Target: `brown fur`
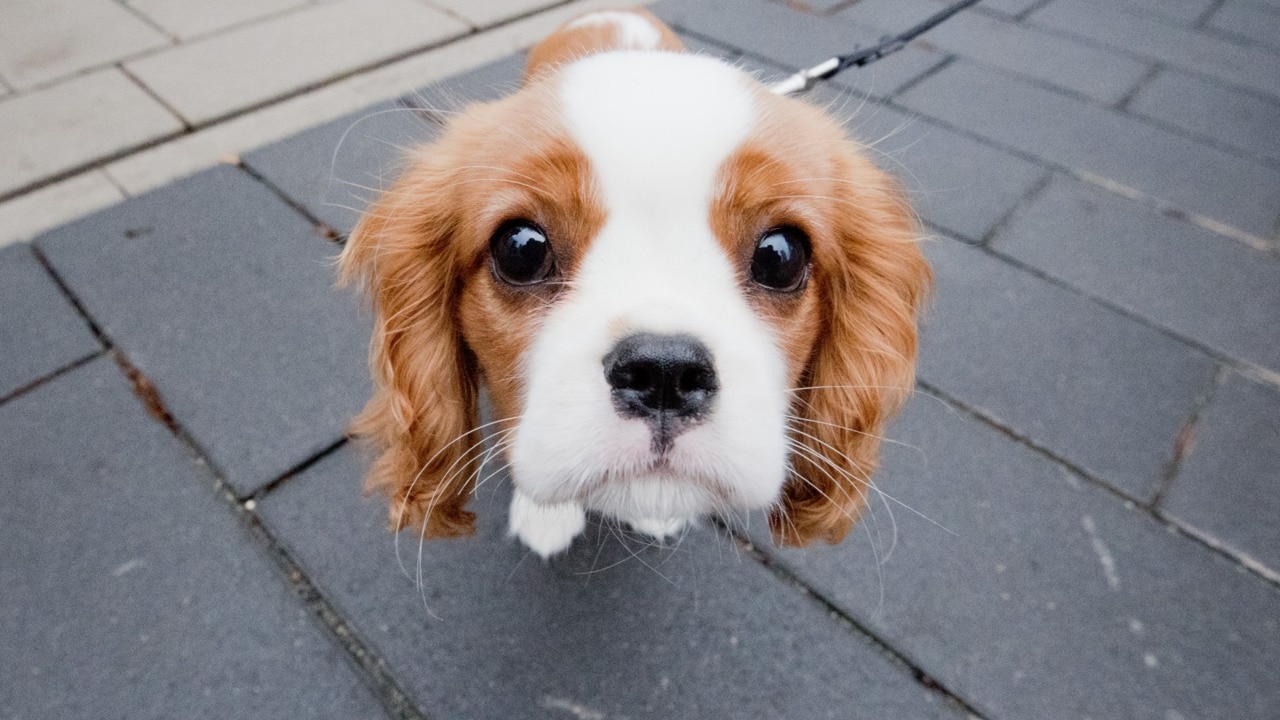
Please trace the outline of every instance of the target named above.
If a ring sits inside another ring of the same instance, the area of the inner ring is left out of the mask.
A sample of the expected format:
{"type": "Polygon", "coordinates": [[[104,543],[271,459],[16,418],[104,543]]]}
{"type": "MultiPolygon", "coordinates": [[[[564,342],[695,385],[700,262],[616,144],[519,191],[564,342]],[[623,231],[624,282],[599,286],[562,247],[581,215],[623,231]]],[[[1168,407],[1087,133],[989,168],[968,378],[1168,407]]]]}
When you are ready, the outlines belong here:
{"type": "MultiPolygon", "coordinates": [[[[608,25],[591,25],[569,29],[570,20],[530,50],[524,74],[525,85],[562,65],[593,54],[622,48],[618,29],[608,25]]],[[[638,8],[626,11],[643,17],[658,27],[660,34],[660,44],[652,49],[680,52],[684,50],[684,45],[676,34],[648,11],[638,8]]]]}
{"type": "Polygon", "coordinates": [[[376,393],[353,425],[352,432],[368,441],[379,455],[366,481],[366,490],[383,492],[389,496],[392,528],[419,527],[428,538],[471,534],[475,517],[463,508],[476,481],[482,452],[477,403],[482,379],[500,420],[516,416],[520,387],[517,360],[530,341],[536,318],[559,290],[554,286],[518,292],[495,282],[488,270],[488,238],[506,219],[532,218],[556,238],[556,264],[569,275],[604,220],[583,154],[554,129],[532,125],[511,128],[509,117],[547,117],[552,99],[547,87],[468,109],[464,121],[453,123],[442,140],[420,151],[407,172],[367,210],[348,241],[340,263],[343,279],[365,283],[375,310],[375,322],[370,361],[376,393]]]}
{"type": "MultiPolygon", "coordinates": [[[[470,108],[437,143],[419,152],[407,173],[369,209],[351,236],[342,259],[343,277],[366,282],[377,320],[370,355],[376,393],[352,428],[379,452],[366,487],[389,495],[392,528],[417,527],[428,537],[462,536],[474,530],[474,516],[464,507],[478,476],[481,454],[477,404],[480,384],[487,386],[501,432],[518,413],[523,384],[518,365],[541,315],[561,291],[557,284],[517,290],[496,283],[488,269],[488,238],[504,220],[527,217],[549,231],[561,276],[568,278],[606,218],[595,193],[589,162],[563,133],[536,120],[556,116],[551,69],[574,58],[613,47],[608,28],[590,27],[558,32],[531,52],[524,90],[504,100],[470,108]]],[[[916,317],[932,279],[917,245],[918,229],[898,185],[863,156],[833,121],[809,106],[760,91],[758,100],[767,119],[721,170],[720,191],[711,208],[711,227],[743,278],[743,293],[774,329],[788,361],[793,398],[791,429],[793,472],[770,522],[777,541],[788,546],[843,539],[864,506],[882,432],[913,386],[916,351],[916,317]],[[785,223],[805,230],[813,245],[812,273],[806,288],[790,296],[769,292],[745,280],[759,233],[785,223]]],[[[679,42],[665,27],[664,42],[679,42]]]]}
{"type": "Polygon", "coordinates": [[[867,160],[834,122],[812,107],[763,93],[759,99],[769,119],[722,170],[722,192],[712,209],[713,228],[731,255],[746,267],[757,237],[774,226],[797,225],[813,242],[812,274],[807,288],[795,298],[756,289],[749,293],[758,311],[771,322],[789,359],[793,396],[791,441],[802,448],[792,453],[793,473],[770,523],[777,543],[801,547],[815,540],[842,541],[865,505],[883,428],[912,390],[917,350],[916,316],[931,286],[931,273],[918,247],[919,228],[897,182],[867,160]]]}

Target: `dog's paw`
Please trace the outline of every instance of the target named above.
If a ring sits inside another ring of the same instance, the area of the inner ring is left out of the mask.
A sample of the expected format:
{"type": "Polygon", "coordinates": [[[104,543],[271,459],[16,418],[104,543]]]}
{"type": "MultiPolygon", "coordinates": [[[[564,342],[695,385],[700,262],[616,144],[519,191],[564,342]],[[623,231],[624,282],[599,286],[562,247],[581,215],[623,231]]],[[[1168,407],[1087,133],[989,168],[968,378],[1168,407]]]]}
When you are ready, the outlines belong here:
{"type": "Polygon", "coordinates": [[[653,537],[658,540],[665,540],[681,533],[688,524],[686,520],[678,518],[670,519],[641,519],[629,520],[628,524],[635,530],[653,537]]]}
{"type": "Polygon", "coordinates": [[[509,516],[509,534],[515,537],[545,560],[568,549],[572,542],[585,528],[585,513],[582,507],[576,503],[538,504],[517,489],[513,495],[509,516]]]}

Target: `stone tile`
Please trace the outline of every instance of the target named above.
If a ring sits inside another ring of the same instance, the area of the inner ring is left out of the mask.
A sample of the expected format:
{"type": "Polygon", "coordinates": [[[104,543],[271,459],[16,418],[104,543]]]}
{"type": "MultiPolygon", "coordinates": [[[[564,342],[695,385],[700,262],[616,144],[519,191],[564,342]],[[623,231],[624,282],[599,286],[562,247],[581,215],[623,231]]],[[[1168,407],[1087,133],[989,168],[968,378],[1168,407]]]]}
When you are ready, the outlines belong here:
{"type": "Polygon", "coordinates": [[[363,463],[346,447],[273,492],[258,505],[262,520],[299,560],[303,568],[431,718],[563,718],[567,717],[744,718],[934,718],[959,716],[885,658],[866,639],[830,618],[827,612],[709,530],[691,530],[675,550],[621,543],[615,530],[593,527],[565,556],[545,565],[505,536],[506,481],[499,477],[485,483],[472,503],[481,517],[478,537],[427,543],[421,554],[422,594],[413,587],[420,556],[412,532],[401,538],[402,571],[396,560],[381,500],[359,497],[363,463]]]}
{"type": "MultiPolygon", "coordinates": [[[[684,33],[680,38],[687,52],[715,57],[734,63],[740,57],[740,53],[735,49],[705,41],[684,33]]],[[[780,76],[786,73],[782,70],[770,65],[770,74],[780,76]]]]}
{"type": "Polygon", "coordinates": [[[1173,20],[1183,25],[1192,26],[1215,4],[1216,0],[1126,0],[1126,2],[1115,4],[1118,9],[1137,14],[1147,14],[1167,20],[1173,20]]]}
{"type": "Polygon", "coordinates": [[[170,40],[112,0],[5,0],[5,22],[0,24],[0,76],[17,89],[27,88],[170,44],[170,40]]]}
{"type": "Polygon", "coordinates": [[[390,187],[405,167],[405,156],[413,148],[434,138],[440,127],[415,110],[396,103],[386,103],[347,116],[250,153],[243,158],[246,164],[321,221],[344,236],[351,232],[367,204],[381,191],[390,187]]]}
{"type": "Polygon", "coordinates": [[[1275,490],[1277,471],[1280,466],[1280,391],[1275,386],[1257,384],[1233,373],[1218,390],[1201,417],[1189,452],[1164,504],[1166,512],[1264,563],[1275,572],[1280,572],[1280,502],[1275,490]]]}
{"type": "Polygon", "coordinates": [[[802,11],[817,13],[824,13],[829,11],[837,6],[848,2],[848,0],[798,0],[789,4],[788,6],[802,11]]]}
{"type": "Polygon", "coordinates": [[[1073,292],[1048,283],[978,250],[944,239],[925,245],[937,279],[936,295],[925,321],[919,373],[924,381],[1134,497],[1145,500],[1153,497],[1171,461],[1178,433],[1216,369],[1207,357],[1147,326],[1105,308],[1073,292]]]}
{"type": "Polygon", "coordinates": [[[884,505],[876,498],[875,523],[868,517],[844,545],[768,552],[818,592],[858,618],[946,686],[955,689],[988,718],[1130,718],[1148,720],[1180,718],[1271,719],[1280,700],[1273,669],[1280,660],[1280,597],[1275,588],[1193,541],[1169,532],[1149,517],[994,430],[925,398],[917,398],[889,435],[920,450],[890,445],[877,485],[896,500],[928,517],[928,521],[891,502],[896,520],[896,535],[884,505]]]}
{"type": "Polygon", "coordinates": [[[51,87],[12,97],[0,103],[0,194],[17,189],[37,181],[179,131],[183,126],[158,103],[116,69],[107,69],[76,78],[51,87]]]}
{"type": "Polygon", "coordinates": [[[472,35],[386,66],[333,83],[325,87],[212,126],[110,164],[107,169],[112,178],[131,194],[140,194],[172,180],[206,168],[227,157],[234,156],[377,103],[394,99],[437,79],[448,77],[516,52],[538,40],[568,18],[591,9],[609,7],[608,0],[578,0],[479,34],[472,35]]]}
{"type": "MultiPolygon", "coordinates": [[[[246,155],[244,162],[326,224],[345,235],[352,230],[362,210],[378,190],[388,188],[404,168],[404,155],[414,148],[437,137],[441,121],[426,118],[423,113],[398,103],[388,103],[363,110],[246,155]]],[[[426,109],[440,119],[471,101],[489,100],[504,95],[518,85],[522,70],[523,58],[514,56],[413,93],[407,100],[426,109]]]]}
{"type": "Polygon", "coordinates": [[[536,12],[557,4],[557,0],[429,0],[432,5],[446,10],[454,15],[462,18],[475,27],[483,28],[511,18],[536,12]]]}
{"type": "Polygon", "coordinates": [[[1273,256],[1141,208],[1117,196],[1068,179],[1059,178],[1032,204],[1020,210],[993,240],[992,247],[1015,258],[1239,360],[1280,371],[1280,262],[1273,256]]]}
{"type": "Polygon", "coordinates": [[[854,138],[870,144],[879,164],[898,178],[911,194],[914,208],[928,222],[971,242],[980,241],[1049,172],[1037,165],[911,114],[903,113],[883,105],[870,105],[859,110],[847,123],[854,138]]]}
{"type": "Polygon", "coordinates": [[[68,301],[26,244],[0,248],[0,334],[0,399],[54,371],[102,349],[89,327],[68,301]]]}
{"type": "Polygon", "coordinates": [[[1280,100],[1240,90],[1227,85],[1177,70],[1164,69],[1132,99],[1128,107],[1135,112],[1234,147],[1248,154],[1280,161],[1280,100]]]}
{"type": "Polygon", "coordinates": [[[414,106],[446,116],[460,110],[473,103],[493,101],[507,96],[519,90],[527,54],[518,53],[443,79],[431,85],[419,88],[406,96],[405,101],[414,106]]]}
{"type": "Polygon", "coordinates": [[[337,441],[370,392],[365,357],[370,324],[349,294],[333,289],[333,261],[338,249],[270,191],[237,168],[222,166],[47,234],[36,241],[91,316],[154,384],[172,414],[202,447],[238,494],[247,494],[337,441]]]}
{"type": "Polygon", "coordinates": [[[1269,7],[1250,0],[1228,0],[1207,20],[1207,26],[1248,40],[1280,53],[1280,33],[1276,31],[1280,24],[1280,3],[1269,7]]]}
{"type": "MultiPolygon", "coordinates": [[[[773,61],[792,71],[814,65],[828,58],[877,41],[882,33],[870,27],[814,16],[761,0],[662,0],[649,8],[659,17],[681,29],[773,61]]],[[[834,80],[839,85],[878,97],[890,96],[904,85],[940,64],[945,58],[940,54],[911,46],[893,56],[892,60],[874,64],[864,69],[847,71],[834,80]]]]}
{"type": "MultiPolygon", "coordinates": [[[[1152,63],[1135,59],[1119,52],[1083,43],[1021,24],[973,12],[962,12],[931,30],[920,41],[944,52],[954,53],[980,63],[1036,79],[1109,104],[1117,102],[1132,90],[1149,72],[1152,63]]],[[[862,0],[841,13],[838,17],[867,20],[886,34],[904,30],[927,18],[943,6],[933,0],[862,0]]]]}
{"type": "Polygon", "coordinates": [[[1276,216],[1275,188],[1280,187],[1280,170],[1185,138],[1133,117],[1037,87],[1013,77],[958,61],[905,92],[898,101],[911,109],[1018,150],[1076,170],[1098,176],[1261,237],[1269,236],[1276,216]]]}
{"type": "Polygon", "coordinates": [[[200,40],[126,64],[127,69],[191,122],[200,123],[294,92],[376,62],[463,34],[469,29],[464,23],[415,0],[342,0],[299,11],[200,40]],[[362,28],[360,33],[350,32],[353,27],[362,28]]]}
{"type": "Polygon", "coordinates": [[[1171,24],[1145,14],[1130,13],[1105,0],[1056,0],[1030,14],[1028,23],[1091,39],[1130,53],[1147,57],[1280,98],[1280,55],[1260,49],[1249,47],[1171,24]]]}
{"type": "Polygon", "coordinates": [[[100,170],[94,170],[39,189],[0,204],[0,246],[30,239],[39,233],[120,201],[126,196],[100,170]]]}
{"type": "Polygon", "coordinates": [[[179,39],[185,40],[305,5],[307,0],[221,0],[217,2],[207,2],[203,0],[124,0],[125,3],[179,39]]]}
{"type": "Polygon", "coordinates": [[[0,691],[0,713],[7,717],[101,718],[107,717],[156,718],[185,717],[326,718],[385,717],[349,664],[344,652],[327,639],[213,489],[210,476],[197,470],[188,453],[162,426],[149,419],[110,358],[100,358],[0,408],[0,429],[7,441],[0,462],[6,497],[0,508],[0,583],[5,589],[0,609],[0,651],[9,679],[0,691]]]}
{"type": "Polygon", "coordinates": [[[1018,16],[1041,2],[1041,0],[983,0],[979,7],[985,10],[995,11],[1010,16],[1018,16]]]}

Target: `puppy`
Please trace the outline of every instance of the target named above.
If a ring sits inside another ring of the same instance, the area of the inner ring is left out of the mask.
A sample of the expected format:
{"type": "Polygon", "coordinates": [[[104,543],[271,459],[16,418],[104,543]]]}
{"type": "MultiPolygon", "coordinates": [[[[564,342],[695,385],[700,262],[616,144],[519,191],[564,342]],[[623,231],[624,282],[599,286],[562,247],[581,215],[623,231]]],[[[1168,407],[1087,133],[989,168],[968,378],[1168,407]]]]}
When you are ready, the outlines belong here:
{"type": "Polygon", "coordinates": [[[584,527],[586,510],[613,517],[653,536],[667,536],[701,515],[767,509],[776,542],[796,546],[843,539],[863,509],[882,431],[913,386],[917,340],[916,317],[932,278],[917,246],[918,228],[898,186],[865,157],[834,120],[799,100],[777,96],[755,79],[721,60],[685,53],[674,33],[645,11],[591,13],[567,24],[531,51],[522,89],[501,101],[472,106],[452,120],[440,140],[413,153],[408,171],[371,205],[346,244],[340,263],[344,278],[363,282],[376,310],[370,361],[376,392],[353,426],[377,451],[366,487],[388,495],[392,529],[413,528],[427,537],[462,536],[475,530],[467,502],[476,484],[506,466],[514,484],[509,530],[543,558],[563,551],[584,527]],[[477,409],[485,387],[497,420],[482,428],[477,409]]]}

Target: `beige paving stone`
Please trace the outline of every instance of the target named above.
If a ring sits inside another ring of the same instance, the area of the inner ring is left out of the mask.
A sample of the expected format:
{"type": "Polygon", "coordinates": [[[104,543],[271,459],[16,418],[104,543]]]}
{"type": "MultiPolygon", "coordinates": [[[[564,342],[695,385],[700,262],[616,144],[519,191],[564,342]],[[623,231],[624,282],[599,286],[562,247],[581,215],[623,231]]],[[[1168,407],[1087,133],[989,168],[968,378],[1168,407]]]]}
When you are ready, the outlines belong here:
{"type": "Polygon", "coordinates": [[[557,4],[558,0],[428,0],[429,4],[445,9],[458,16],[463,18],[475,26],[482,28],[515,17],[535,12],[557,4]]]}
{"type": "Polygon", "coordinates": [[[105,171],[131,195],[139,194],[224,160],[375,103],[405,95],[424,86],[529,47],[567,19],[590,10],[617,6],[612,0],[586,0],[570,3],[485,33],[474,35],[382,68],[348,78],[321,89],[233,119],[108,164],[105,171]]]}
{"type": "Polygon", "coordinates": [[[42,232],[123,200],[127,196],[100,170],[94,170],[48,186],[0,204],[0,246],[29,240],[42,232]]]}
{"type": "Polygon", "coordinates": [[[20,90],[170,44],[170,39],[112,0],[0,0],[0,75],[13,87],[20,90]]]}
{"type": "Polygon", "coordinates": [[[0,103],[0,195],[48,177],[181,130],[181,123],[117,69],[112,68],[93,72],[40,90],[13,96],[0,103]]]}
{"type": "Polygon", "coordinates": [[[124,0],[124,2],[179,39],[185,40],[306,5],[307,0],[124,0]]]}
{"type": "Polygon", "coordinates": [[[413,0],[346,0],[309,8],[219,34],[125,64],[131,72],[191,122],[198,124],[265,102],[417,48],[422,48],[470,31],[465,24],[439,10],[413,0]]]}

